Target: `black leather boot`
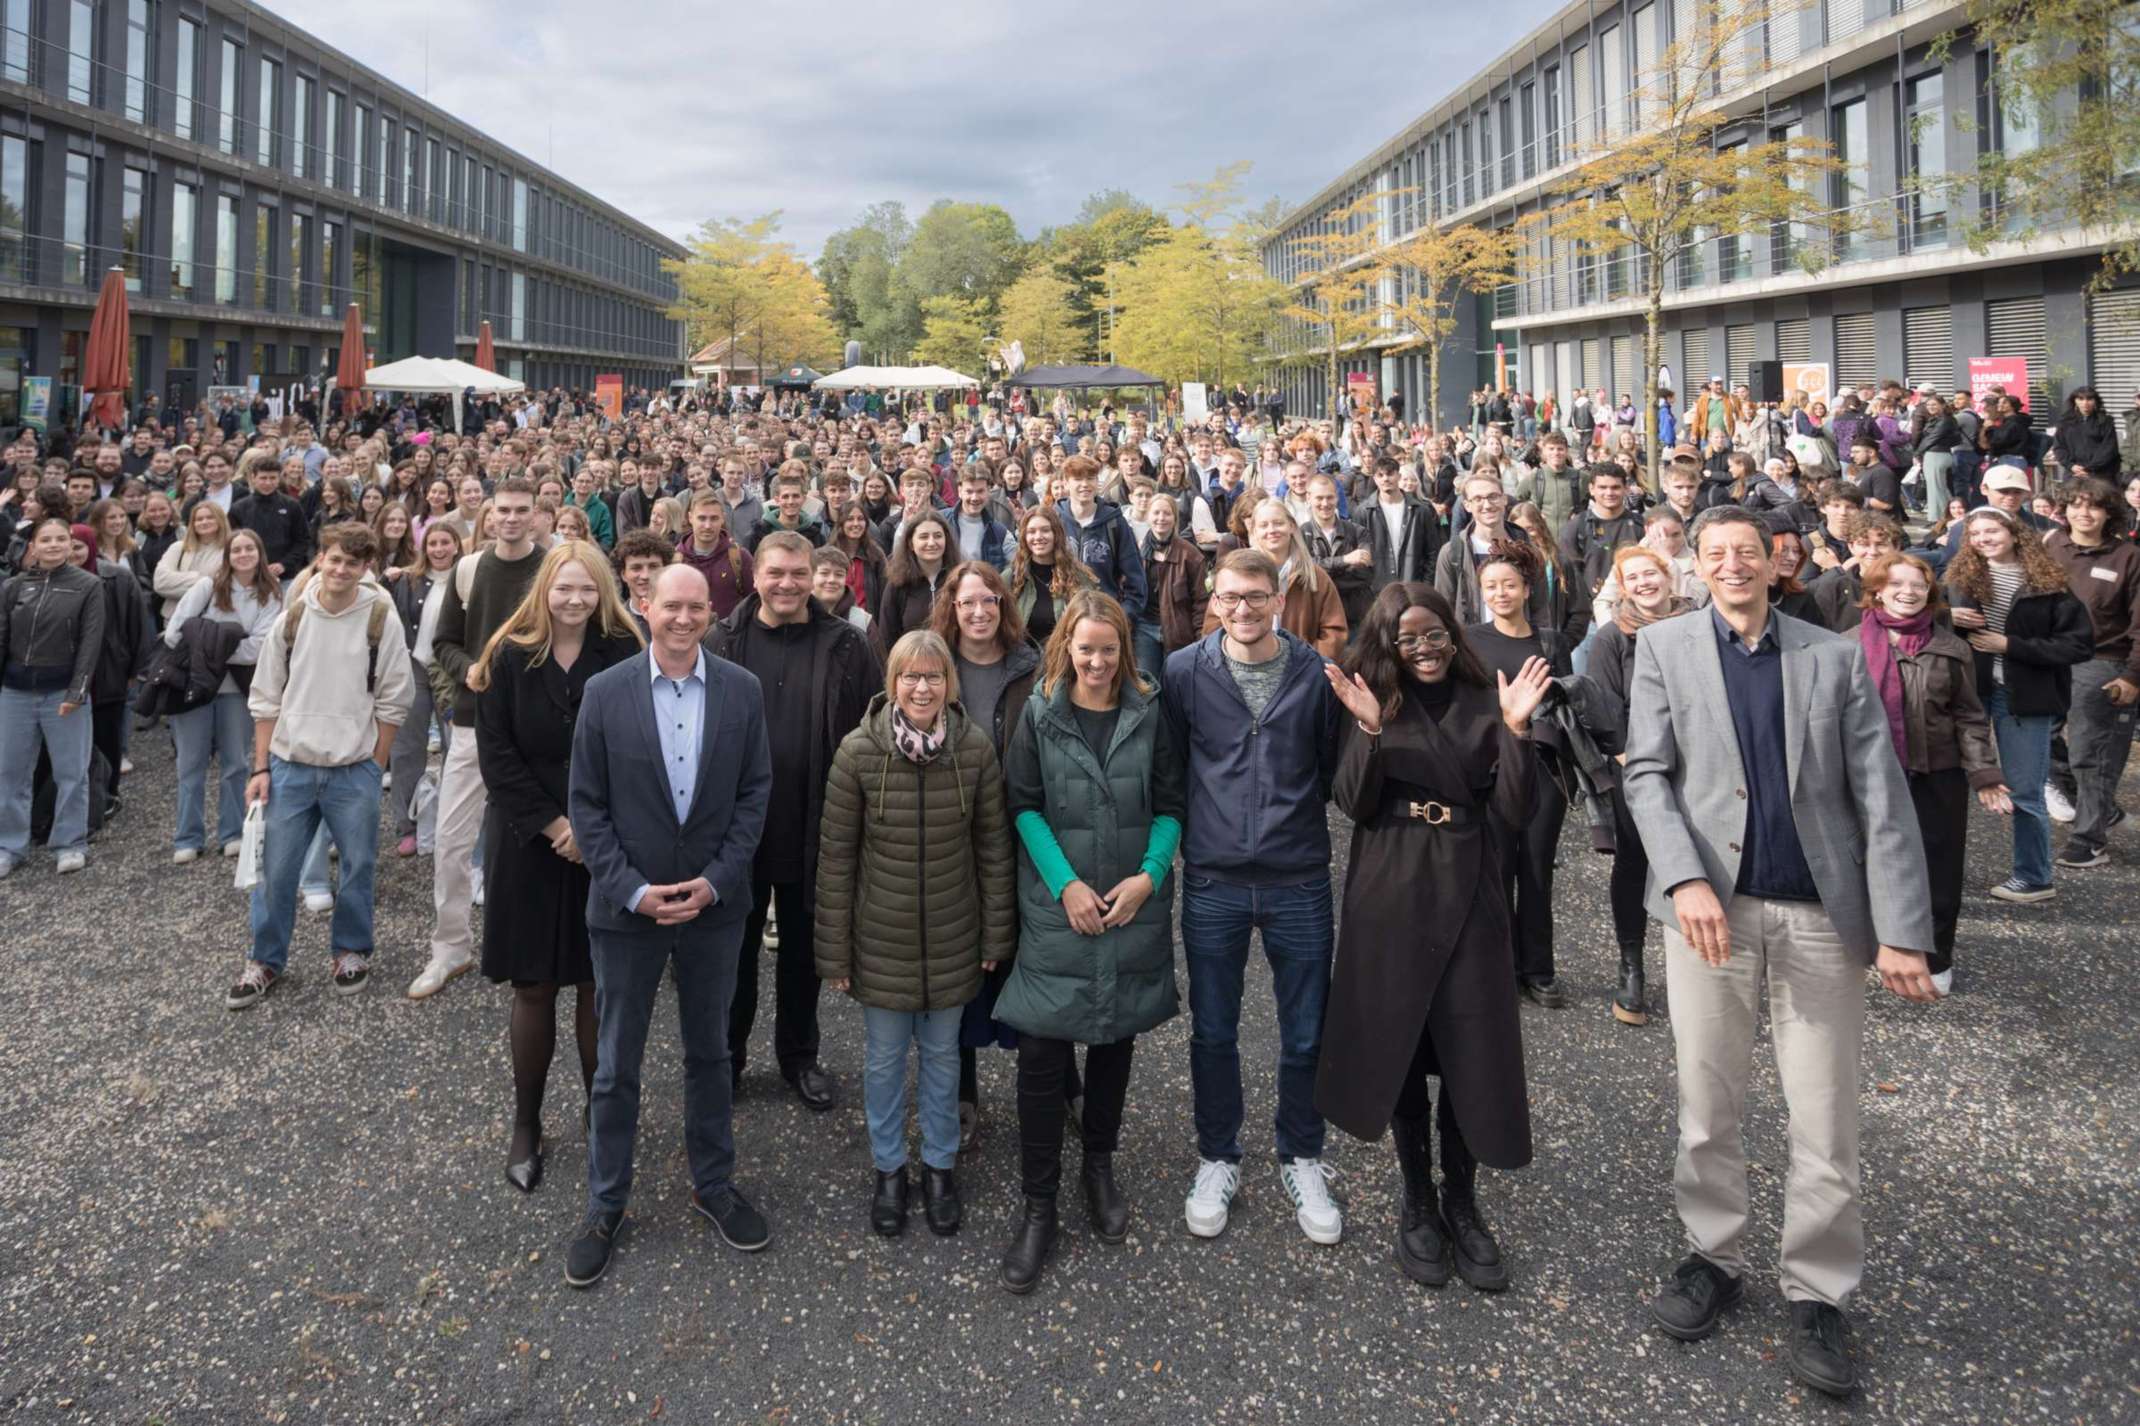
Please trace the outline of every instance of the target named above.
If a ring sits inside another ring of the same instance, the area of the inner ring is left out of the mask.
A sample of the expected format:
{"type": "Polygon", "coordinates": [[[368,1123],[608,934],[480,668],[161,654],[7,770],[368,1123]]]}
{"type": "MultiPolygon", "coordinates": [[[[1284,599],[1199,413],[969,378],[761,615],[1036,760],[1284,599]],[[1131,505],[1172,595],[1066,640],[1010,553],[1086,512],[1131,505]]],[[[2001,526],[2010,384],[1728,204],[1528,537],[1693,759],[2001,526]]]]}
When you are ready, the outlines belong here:
{"type": "Polygon", "coordinates": [[[1081,1175],[1089,1219],[1095,1233],[1104,1243],[1119,1244],[1126,1238],[1129,1220],[1128,1205],[1114,1178],[1111,1153],[1088,1152],[1084,1154],[1081,1175]]]}
{"type": "Polygon", "coordinates": [[[1030,1293],[1038,1283],[1046,1256],[1055,1244],[1057,1236],[1057,1207],[1054,1199],[1025,1197],[1023,1210],[1003,1259],[1001,1278],[1006,1289],[1017,1296],[1030,1293]]]}
{"type": "Polygon", "coordinates": [[[1446,1135],[1443,1140],[1444,1171],[1441,1198],[1441,1215],[1454,1251],[1456,1271],[1475,1289],[1500,1292],[1508,1287],[1509,1271],[1496,1242],[1480,1215],[1475,1200],[1476,1162],[1466,1149],[1455,1149],[1446,1135]]]}
{"type": "Polygon", "coordinates": [[[1430,1171],[1428,1136],[1429,1120],[1392,1118],[1393,1138],[1404,1184],[1395,1249],[1399,1267],[1411,1279],[1436,1288],[1449,1282],[1452,1271],[1451,1248],[1440,1223],[1438,1202],[1430,1171]]]}
{"type": "Polygon", "coordinates": [[[962,1214],[961,1203],[953,1172],[947,1169],[938,1169],[924,1166],[922,1180],[925,1219],[931,1231],[939,1236],[947,1236],[958,1231],[962,1214]]]}
{"type": "Polygon", "coordinates": [[[903,1165],[898,1171],[876,1173],[874,1196],[871,1205],[871,1223],[874,1230],[883,1236],[896,1236],[902,1233],[906,1223],[909,1199],[909,1176],[903,1165]]]}
{"type": "Polygon", "coordinates": [[[1646,1025],[1644,954],[1644,946],[1638,942],[1620,946],[1620,966],[1618,988],[1613,999],[1612,1010],[1614,1017],[1622,1023],[1635,1026],[1646,1025]]]}

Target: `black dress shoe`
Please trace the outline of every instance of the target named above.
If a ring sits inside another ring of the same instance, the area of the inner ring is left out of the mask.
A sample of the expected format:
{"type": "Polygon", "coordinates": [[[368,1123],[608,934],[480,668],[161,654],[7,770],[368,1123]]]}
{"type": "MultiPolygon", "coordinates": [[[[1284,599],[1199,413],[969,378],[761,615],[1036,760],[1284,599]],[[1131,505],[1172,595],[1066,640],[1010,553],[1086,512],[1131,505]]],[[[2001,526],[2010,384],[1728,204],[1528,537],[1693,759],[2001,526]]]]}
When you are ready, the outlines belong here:
{"type": "Polygon", "coordinates": [[[1084,1155],[1081,1176],[1089,1220],[1095,1234],[1104,1242],[1117,1245],[1126,1239],[1129,1221],[1129,1207],[1113,1175],[1111,1153],[1088,1152],[1084,1155]]]}
{"type": "Polygon", "coordinates": [[[1690,1256],[1675,1269],[1672,1279],[1650,1304],[1652,1318],[1660,1328],[1675,1339],[1691,1342],[1702,1340],[1713,1331],[1722,1313],[1743,1299],[1743,1282],[1698,1254],[1690,1256]]]}
{"type": "Polygon", "coordinates": [[[1520,991],[1527,998],[1544,1008],[1561,1008],[1567,1003],[1565,994],[1554,977],[1524,979],[1519,984],[1520,991]]]}
{"type": "Polygon", "coordinates": [[[523,1193],[532,1193],[542,1180],[546,1146],[545,1141],[539,1134],[529,1158],[516,1162],[509,1162],[505,1170],[505,1175],[511,1184],[523,1193]]]}
{"type": "Polygon", "coordinates": [[[922,1184],[925,1219],[931,1231],[939,1236],[947,1236],[958,1232],[962,1215],[962,1207],[953,1171],[924,1166],[922,1184]]]}
{"type": "Polygon", "coordinates": [[[693,1192],[692,1201],[694,1209],[711,1223],[728,1246],[742,1252],[758,1252],[771,1242],[770,1226],[764,1215],[747,1203],[741,1194],[731,1186],[721,1191],[708,1200],[693,1192]]]}
{"type": "Polygon", "coordinates": [[[567,1284],[575,1288],[585,1288],[594,1284],[606,1271],[624,1220],[623,1212],[593,1213],[586,1220],[579,1234],[570,1245],[565,1272],[567,1284]]]}
{"type": "Polygon", "coordinates": [[[1003,1260],[1001,1277],[1004,1287],[1016,1296],[1030,1293],[1038,1283],[1046,1257],[1058,1238],[1056,1200],[1028,1197],[1003,1260]]]}
{"type": "Polygon", "coordinates": [[[833,1080],[814,1062],[802,1067],[790,1081],[798,1097],[807,1108],[820,1112],[832,1109],[834,1102],[833,1080]]]}
{"type": "Polygon", "coordinates": [[[901,1234],[906,1224],[909,1200],[909,1179],[906,1167],[891,1172],[877,1171],[871,1207],[871,1225],[878,1234],[889,1237],[901,1234]]]}
{"type": "Polygon", "coordinates": [[[1508,1269],[1495,1240],[1479,1215],[1475,1199],[1470,1197],[1453,1198],[1445,1190],[1442,1195],[1442,1221],[1453,1250],[1454,1264],[1457,1274],[1475,1289],[1498,1292],[1506,1289],[1509,1282],[1508,1269]]]}
{"type": "Polygon", "coordinates": [[[1832,1396],[1847,1396],[1857,1388],[1857,1372],[1843,1341],[1845,1320],[1840,1310],[1830,1305],[1808,1300],[1795,1300],[1790,1303],[1792,1325],[1787,1357],[1792,1374],[1805,1384],[1832,1396]]]}

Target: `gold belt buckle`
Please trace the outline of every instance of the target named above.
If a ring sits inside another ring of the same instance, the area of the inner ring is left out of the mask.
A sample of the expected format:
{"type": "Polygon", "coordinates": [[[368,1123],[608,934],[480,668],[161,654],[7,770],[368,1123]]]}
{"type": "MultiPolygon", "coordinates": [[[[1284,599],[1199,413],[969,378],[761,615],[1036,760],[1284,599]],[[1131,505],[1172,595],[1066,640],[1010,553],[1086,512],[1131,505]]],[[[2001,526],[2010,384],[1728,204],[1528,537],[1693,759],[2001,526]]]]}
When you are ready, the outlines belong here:
{"type": "Polygon", "coordinates": [[[1408,803],[1407,815],[1424,820],[1430,825],[1436,826],[1448,824],[1452,820],[1453,812],[1450,806],[1434,801],[1408,803]]]}

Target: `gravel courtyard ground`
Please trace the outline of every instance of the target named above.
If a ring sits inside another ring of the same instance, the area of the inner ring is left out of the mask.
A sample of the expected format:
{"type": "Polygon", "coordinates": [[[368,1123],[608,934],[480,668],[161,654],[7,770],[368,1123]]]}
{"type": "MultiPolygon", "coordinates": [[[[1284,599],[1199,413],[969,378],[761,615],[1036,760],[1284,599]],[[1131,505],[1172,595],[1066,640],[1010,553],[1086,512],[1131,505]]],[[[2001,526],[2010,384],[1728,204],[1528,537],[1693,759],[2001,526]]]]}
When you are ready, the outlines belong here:
{"type": "MultiPolygon", "coordinates": [[[[1331,1138],[1349,1219],[1340,1247],[1310,1246],[1291,1221],[1268,1149],[1274,1037],[1265,973],[1250,974],[1246,1202],[1221,1240],[1191,1239],[1179,1211],[1194,1164],[1185,1017],[1140,1046],[1120,1166],[1136,1219],[1126,1245],[1099,1244],[1066,1199],[1066,1238],[1038,1294],[1011,1299],[994,1279],[1017,1194],[1011,1056],[983,1056],[984,1139],[962,1169],[968,1225],[956,1238],[876,1239],[865,1222],[869,1167],[859,1096],[860,1015],[828,995],[825,1060],[842,1096],[830,1114],[809,1114],[782,1087],[761,1044],[736,1115],[742,1183],[775,1222],[775,1245],[757,1258],[732,1254],[688,1211],[673,1018],[651,1045],[637,1202],[610,1276],[587,1294],[563,1287],[562,1253],[583,1209],[582,1100],[564,1050],[553,1081],[549,1179],[531,1198],[501,1180],[510,1109],[503,992],[469,976],[421,1006],[398,995],[421,961],[430,916],[427,864],[384,858],[375,984],[359,998],[333,996],[325,972],[325,918],[301,916],[295,979],[258,1011],[231,1015],[220,994],[242,960],[246,909],[222,860],[170,867],[171,757],[162,733],[137,735],[125,811],[82,875],[60,880],[41,857],[0,888],[0,1415],[15,1421],[209,1422],[984,1421],[2107,1422],[2140,1418],[2140,1090],[2130,970],[2140,939],[2140,832],[2120,830],[2109,869],[2062,874],[2055,903],[2014,909],[1973,893],[1965,916],[1957,996],[1931,1009],[1874,997],[1866,1054],[1864,1185],[1871,1262],[1852,1320],[1866,1390],[1844,1405],[1796,1389],[1779,1358],[1786,1315],[1770,1269],[1751,1276],[1747,1303],[1709,1343],[1683,1347],[1646,1328],[1643,1303],[1682,1250],[1670,1196],[1675,1104],[1667,1017],[1630,1031],[1608,1016],[1611,945],[1601,862],[1568,842],[1560,960],[1572,1007],[1522,1013],[1539,1158],[1523,1173],[1482,1175],[1482,1199],[1516,1267],[1503,1297],[1410,1285],[1389,1257],[1397,1174],[1388,1148],[1331,1138]]],[[[1786,1129],[1764,1043],[1749,1144],[1756,1192],[1755,1260],[1773,1268],[1786,1129]]],[[[1977,817],[1970,882],[1983,888],[2004,874],[2005,825],[1977,817]]]]}

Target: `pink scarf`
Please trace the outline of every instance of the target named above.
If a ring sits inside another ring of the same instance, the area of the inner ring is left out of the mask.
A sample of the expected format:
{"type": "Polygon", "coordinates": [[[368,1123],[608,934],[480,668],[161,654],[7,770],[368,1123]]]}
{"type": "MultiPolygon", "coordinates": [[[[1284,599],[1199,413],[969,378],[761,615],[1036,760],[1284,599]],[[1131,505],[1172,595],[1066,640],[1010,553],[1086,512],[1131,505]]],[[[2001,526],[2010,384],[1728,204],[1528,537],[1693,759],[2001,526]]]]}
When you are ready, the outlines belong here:
{"type": "Polygon", "coordinates": [[[1907,619],[1898,619],[1876,603],[1867,610],[1859,626],[1859,638],[1869,669],[1884,708],[1890,733],[1899,758],[1907,767],[1907,740],[1904,690],[1896,654],[1898,646],[1902,657],[1913,657],[1922,652],[1931,638],[1932,616],[1928,610],[1907,619]],[[1891,643],[1890,630],[1899,637],[1891,643]]]}

